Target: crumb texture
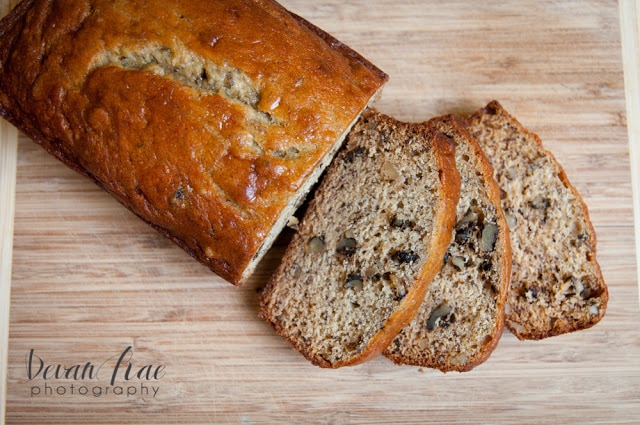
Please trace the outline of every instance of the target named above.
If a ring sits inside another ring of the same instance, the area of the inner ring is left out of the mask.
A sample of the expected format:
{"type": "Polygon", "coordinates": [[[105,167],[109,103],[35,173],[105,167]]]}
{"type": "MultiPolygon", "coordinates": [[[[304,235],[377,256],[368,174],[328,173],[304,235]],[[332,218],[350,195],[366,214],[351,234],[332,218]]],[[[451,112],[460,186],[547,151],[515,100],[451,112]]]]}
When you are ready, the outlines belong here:
{"type": "Polygon", "coordinates": [[[598,322],[604,315],[609,296],[596,259],[596,235],[588,216],[587,207],[575,188],[569,182],[561,166],[549,152],[543,149],[540,139],[525,128],[494,101],[470,117],[469,130],[478,141],[493,164],[496,178],[501,189],[503,210],[511,231],[513,258],[513,269],[507,307],[506,322],[511,331],[521,339],[538,339],[586,328],[598,322]]]}
{"type": "Polygon", "coordinates": [[[308,209],[278,271],[263,294],[261,316],[272,322],[276,329],[316,365],[332,367],[349,363],[370,348],[373,339],[385,329],[392,315],[402,309],[416,287],[426,285],[423,276],[433,254],[440,264],[451,231],[438,235],[437,224],[447,208],[452,214],[454,203],[445,209],[443,196],[451,190],[444,186],[443,174],[454,174],[456,169],[443,169],[438,146],[433,140],[442,136],[431,129],[400,123],[381,114],[371,113],[359,122],[349,136],[346,146],[331,166],[308,209]],[[441,238],[445,243],[435,249],[433,238],[441,238]]]}
{"type": "Polygon", "coordinates": [[[461,176],[460,200],[457,206],[455,227],[450,237],[451,241],[443,260],[443,266],[429,287],[426,298],[412,322],[402,330],[387,349],[384,354],[396,363],[435,368],[445,372],[470,370],[486,359],[493,350],[501,336],[504,322],[504,308],[510,275],[511,255],[507,226],[500,203],[499,189],[492,175],[492,169],[476,143],[470,136],[462,123],[452,117],[443,117],[432,121],[456,141],[456,164],[461,176]]]}

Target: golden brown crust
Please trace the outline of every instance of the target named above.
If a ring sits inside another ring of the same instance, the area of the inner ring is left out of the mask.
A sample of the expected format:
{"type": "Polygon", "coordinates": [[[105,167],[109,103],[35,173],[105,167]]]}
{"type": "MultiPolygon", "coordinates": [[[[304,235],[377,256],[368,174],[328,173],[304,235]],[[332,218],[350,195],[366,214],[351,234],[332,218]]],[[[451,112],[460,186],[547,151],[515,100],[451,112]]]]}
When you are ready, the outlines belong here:
{"type": "Polygon", "coordinates": [[[388,78],[382,71],[324,32],[271,0],[232,0],[223,2],[166,0],[147,1],[143,11],[139,2],[33,0],[22,2],[0,25],[0,114],[66,164],[93,179],[119,201],[228,281],[239,285],[247,278],[245,272],[265,250],[264,241],[285,222],[284,211],[294,208],[362,110],[388,78]]]}

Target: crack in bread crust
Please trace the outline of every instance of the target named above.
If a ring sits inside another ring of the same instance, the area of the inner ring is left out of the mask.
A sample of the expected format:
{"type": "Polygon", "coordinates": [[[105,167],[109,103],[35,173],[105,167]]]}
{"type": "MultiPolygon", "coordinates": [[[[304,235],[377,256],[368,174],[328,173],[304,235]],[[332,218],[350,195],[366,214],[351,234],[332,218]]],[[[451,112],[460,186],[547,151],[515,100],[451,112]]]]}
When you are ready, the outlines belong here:
{"type": "Polygon", "coordinates": [[[204,94],[214,94],[222,96],[229,102],[246,106],[249,113],[249,121],[277,125],[277,121],[268,113],[259,109],[258,105],[262,96],[257,83],[241,70],[226,63],[217,64],[191,51],[177,41],[174,47],[155,45],[145,45],[121,46],[116,49],[104,52],[94,59],[92,70],[103,67],[116,66],[126,70],[146,71],[174,80],[204,94]]]}

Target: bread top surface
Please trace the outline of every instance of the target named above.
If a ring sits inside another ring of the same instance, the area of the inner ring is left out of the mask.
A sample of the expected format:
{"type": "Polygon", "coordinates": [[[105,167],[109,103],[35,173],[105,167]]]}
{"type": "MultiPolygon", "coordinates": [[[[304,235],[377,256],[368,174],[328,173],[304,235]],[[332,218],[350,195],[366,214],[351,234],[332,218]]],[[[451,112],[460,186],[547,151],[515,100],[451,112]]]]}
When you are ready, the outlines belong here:
{"type": "Polygon", "coordinates": [[[510,229],[513,258],[511,286],[506,310],[506,324],[519,339],[539,339],[587,328],[597,323],[604,316],[608,300],[608,292],[596,258],[596,234],[589,218],[587,207],[575,187],[571,185],[563,169],[551,153],[545,150],[539,137],[525,128],[497,102],[493,101],[469,118],[470,133],[477,139],[494,166],[496,179],[502,191],[502,204],[510,229]]]}
{"type": "Polygon", "coordinates": [[[500,191],[493,177],[493,169],[475,141],[466,130],[465,123],[453,116],[445,116],[430,120],[430,124],[444,132],[456,142],[456,165],[460,173],[461,184],[460,197],[456,212],[456,222],[442,268],[431,283],[425,299],[414,319],[402,330],[385,351],[385,355],[396,363],[436,368],[444,372],[470,370],[487,359],[500,339],[504,324],[504,309],[509,282],[511,263],[511,253],[508,227],[505,220],[500,201],[500,191]]]}
{"type": "Polygon", "coordinates": [[[103,0],[35,1],[23,1],[0,25],[0,114],[68,165],[95,180],[130,209],[164,233],[227,280],[239,284],[243,272],[283,212],[318,167],[324,163],[358,115],[387,79],[386,75],[343,44],[272,1],[153,0],[144,2],[103,0]]]}
{"type": "Polygon", "coordinates": [[[425,126],[402,123],[379,113],[370,113],[358,122],[348,137],[347,144],[331,165],[314,196],[284,256],[282,263],[263,292],[260,315],[271,323],[277,331],[314,364],[324,367],[338,367],[360,363],[380,353],[403,326],[407,324],[421,303],[429,283],[440,267],[449,241],[459,193],[459,176],[456,169],[452,141],[433,129],[425,126]]]}

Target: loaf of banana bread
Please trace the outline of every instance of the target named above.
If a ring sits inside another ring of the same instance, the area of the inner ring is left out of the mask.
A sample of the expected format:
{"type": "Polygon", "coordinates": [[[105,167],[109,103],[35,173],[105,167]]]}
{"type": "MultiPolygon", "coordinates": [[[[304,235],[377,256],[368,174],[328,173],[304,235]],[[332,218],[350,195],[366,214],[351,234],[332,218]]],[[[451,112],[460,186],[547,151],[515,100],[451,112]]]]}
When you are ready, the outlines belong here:
{"type": "Polygon", "coordinates": [[[24,0],[0,24],[0,114],[68,166],[89,177],[144,220],[232,284],[242,285],[340,146],[346,133],[386,81],[387,76],[364,58],[323,31],[271,0],[151,0],[147,2],[99,0],[24,0]]]}

